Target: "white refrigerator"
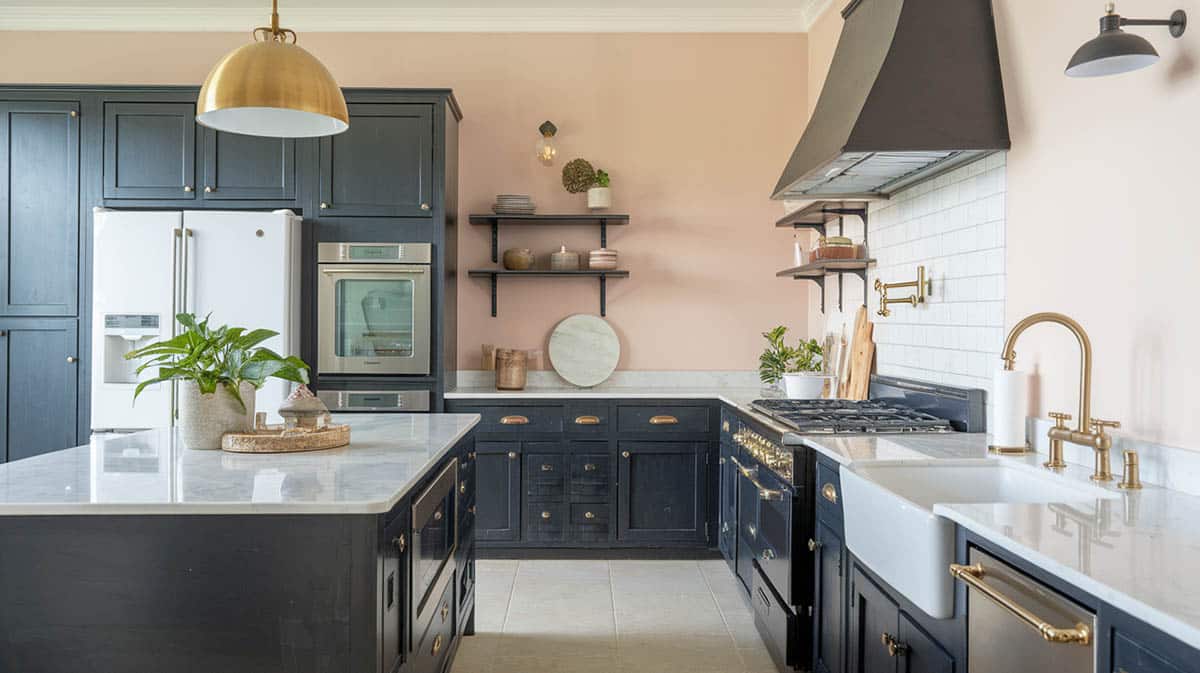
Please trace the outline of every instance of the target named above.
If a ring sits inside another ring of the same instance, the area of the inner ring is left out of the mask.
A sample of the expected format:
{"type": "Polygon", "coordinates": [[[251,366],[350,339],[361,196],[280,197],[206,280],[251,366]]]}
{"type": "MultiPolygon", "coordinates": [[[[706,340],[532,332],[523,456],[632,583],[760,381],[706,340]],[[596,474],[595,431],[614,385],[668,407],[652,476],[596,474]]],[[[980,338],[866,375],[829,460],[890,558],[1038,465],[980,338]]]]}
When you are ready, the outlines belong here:
{"type": "MultiPolygon", "coordinates": [[[[283,355],[299,355],[299,308],[301,219],[289,210],[269,212],[225,211],[125,211],[95,208],[93,242],[92,397],[91,427],[95,431],[121,431],[171,426],[177,416],[172,384],[160,383],[147,387],[134,403],[133,392],[138,380],[152,377],[152,371],[135,374],[136,363],[123,359],[128,351],[174,335],[181,329],[173,318],[177,313],[211,314],[210,324],[269,329],[280,333],[262,344],[283,355]]],[[[281,422],[276,410],[292,389],[291,383],[270,378],[256,394],[256,411],[267,411],[269,422],[281,422]]]]}

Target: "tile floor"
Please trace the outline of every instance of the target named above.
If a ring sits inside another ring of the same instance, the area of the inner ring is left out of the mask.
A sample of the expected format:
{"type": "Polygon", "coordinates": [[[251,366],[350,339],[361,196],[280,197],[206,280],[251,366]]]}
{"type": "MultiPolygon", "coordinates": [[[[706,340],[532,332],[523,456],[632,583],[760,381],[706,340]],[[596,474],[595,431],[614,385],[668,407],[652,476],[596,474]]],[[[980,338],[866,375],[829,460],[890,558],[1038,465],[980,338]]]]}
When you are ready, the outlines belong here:
{"type": "Polygon", "coordinates": [[[755,628],[752,613],[735,578],[722,560],[683,561],[603,560],[477,561],[476,636],[464,638],[451,673],[777,673],[755,628]]]}

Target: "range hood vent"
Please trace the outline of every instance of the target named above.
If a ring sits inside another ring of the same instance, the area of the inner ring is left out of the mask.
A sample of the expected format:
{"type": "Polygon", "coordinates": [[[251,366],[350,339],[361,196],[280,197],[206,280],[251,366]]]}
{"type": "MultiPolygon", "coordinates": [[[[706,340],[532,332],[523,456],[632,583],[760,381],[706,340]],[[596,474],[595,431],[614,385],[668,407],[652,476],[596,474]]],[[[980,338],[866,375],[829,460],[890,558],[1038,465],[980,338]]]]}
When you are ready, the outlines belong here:
{"type": "Polygon", "coordinates": [[[842,12],[844,25],[827,77],[810,121],[773,193],[773,199],[881,198],[967,162],[1011,147],[990,0],[854,0],[842,12]]]}

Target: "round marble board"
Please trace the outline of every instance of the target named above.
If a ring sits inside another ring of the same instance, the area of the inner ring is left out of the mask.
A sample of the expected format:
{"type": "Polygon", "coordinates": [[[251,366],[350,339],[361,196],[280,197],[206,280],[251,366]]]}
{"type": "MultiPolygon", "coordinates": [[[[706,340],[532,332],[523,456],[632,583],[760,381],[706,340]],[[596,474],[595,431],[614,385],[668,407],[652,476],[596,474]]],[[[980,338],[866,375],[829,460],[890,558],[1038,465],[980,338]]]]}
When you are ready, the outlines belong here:
{"type": "Polygon", "coordinates": [[[564,319],[555,328],[550,336],[548,352],[551,365],[562,378],[571,384],[582,387],[590,387],[600,384],[611,376],[617,365],[620,353],[620,343],[616,333],[604,318],[586,314],[575,314],[564,319]]]}

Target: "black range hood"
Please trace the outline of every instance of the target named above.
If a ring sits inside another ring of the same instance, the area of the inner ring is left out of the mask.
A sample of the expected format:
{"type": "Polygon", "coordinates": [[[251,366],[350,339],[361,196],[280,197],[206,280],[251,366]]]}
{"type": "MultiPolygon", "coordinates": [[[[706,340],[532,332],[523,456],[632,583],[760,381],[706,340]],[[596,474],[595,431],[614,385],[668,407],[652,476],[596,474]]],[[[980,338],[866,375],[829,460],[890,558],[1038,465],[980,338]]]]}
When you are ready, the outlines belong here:
{"type": "Polygon", "coordinates": [[[773,199],[881,198],[964,163],[1010,147],[1010,143],[991,4],[989,0],[854,0],[842,12],[844,24],[828,75],[809,123],[773,193],[773,199]]]}

